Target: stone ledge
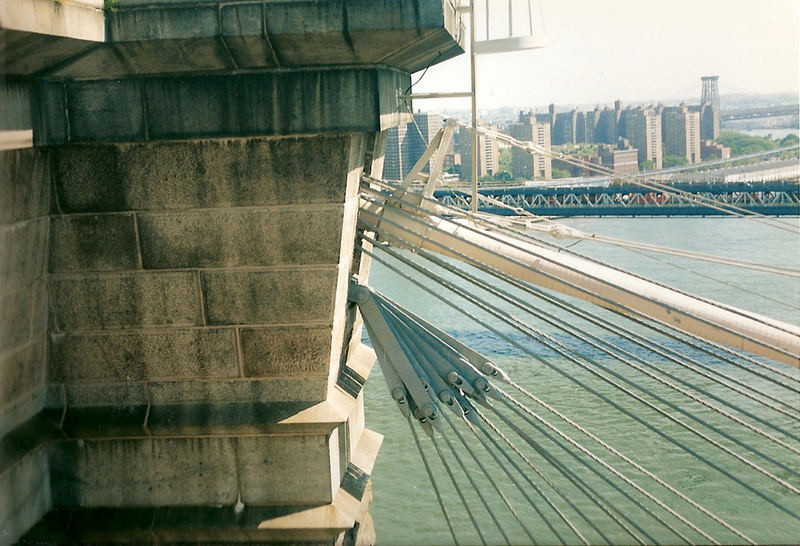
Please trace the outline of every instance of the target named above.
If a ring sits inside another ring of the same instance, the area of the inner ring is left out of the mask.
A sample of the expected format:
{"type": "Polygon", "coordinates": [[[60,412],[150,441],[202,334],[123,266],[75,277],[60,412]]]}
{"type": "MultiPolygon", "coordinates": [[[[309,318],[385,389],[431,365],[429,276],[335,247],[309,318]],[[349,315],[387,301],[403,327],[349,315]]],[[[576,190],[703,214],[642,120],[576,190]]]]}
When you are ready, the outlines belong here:
{"type": "Polygon", "coordinates": [[[306,134],[376,132],[409,120],[411,114],[401,113],[395,93],[410,86],[410,75],[378,65],[332,69],[307,69],[222,75],[151,77],[56,82],[52,81],[37,81],[32,89],[38,99],[32,113],[35,146],[101,142],[138,142],[164,140],[306,134]]]}
{"type": "Polygon", "coordinates": [[[134,74],[281,68],[304,66],[333,66],[382,63],[411,73],[462,53],[465,34],[458,14],[450,0],[407,0],[328,2],[297,0],[290,2],[223,0],[196,0],[188,3],[182,0],[117,0],[113,9],[103,11],[96,9],[97,1],[90,5],[69,0],[25,0],[12,7],[0,5],[0,27],[11,38],[4,51],[6,59],[20,59],[10,65],[9,75],[28,75],[40,72],[65,78],[118,77],[134,74]]]}

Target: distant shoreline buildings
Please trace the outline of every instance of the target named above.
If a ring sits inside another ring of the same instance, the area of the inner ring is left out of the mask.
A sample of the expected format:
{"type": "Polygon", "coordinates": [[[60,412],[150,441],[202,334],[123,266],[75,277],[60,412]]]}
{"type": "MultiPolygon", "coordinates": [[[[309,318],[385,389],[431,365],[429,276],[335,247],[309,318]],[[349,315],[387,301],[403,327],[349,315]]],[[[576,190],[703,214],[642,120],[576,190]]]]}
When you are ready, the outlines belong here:
{"type": "MultiPolygon", "coordinates": [[[[529,154],[513,147],[510,152],[510,163],[500,166],[501,147],[494,139],[481,134],[478,149],[478,179],[519,180],[552,179],[556,168],[561,175],[565,169],[572,176],[589,176],[596,173],[551,157],[552,147],[559,147],[559,151],[622,175],[660,169],[677,164],[694,164],[707,159],[726,159],[730,157],[730,149],[715,142],[720,132],[720,112],[717,76],[702,77],[701,104],[664,107],[662,104],[630,107],[617,100],[613,106],[584,111],[574,109],[558,113],[555,104],[550,104],[547,113],[521,111],[516,122],[503,126],[489,127],[523,141],[530,141],[548,152],[540,154],[529,154]],[[503,167],[510,168],[511,172],[504,171],[503,167]]],[[[389,180],[401,180],[421,156],[430,140],[443,123],[440,114],[419,112],[414,114],[414,122],[388,130],[384,169],[384,177],[389,180]]],[[[471,140],[467,132],[456,133],[454,147],[446,153],[445,164],[450,172],[459,174],[463,181],[471,178],[471,140]]]]}

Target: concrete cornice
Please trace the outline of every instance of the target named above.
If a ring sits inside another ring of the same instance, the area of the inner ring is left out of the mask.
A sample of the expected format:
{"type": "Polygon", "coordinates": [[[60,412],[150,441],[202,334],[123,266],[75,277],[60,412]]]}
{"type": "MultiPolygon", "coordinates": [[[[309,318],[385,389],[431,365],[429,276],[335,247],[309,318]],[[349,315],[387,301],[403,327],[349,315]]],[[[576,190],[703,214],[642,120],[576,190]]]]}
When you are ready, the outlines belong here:
{"type": "Polygon", "coordinates": [[[326,1],[297,0],[280,2],[259,0],[116,0],[111,3],[94,0],[22,0],[0,3],[0,33],[5,74],[16,76],[50,76],[68,78],[90,78],[206,71],[229,72],[235,70],[382,64],[410,73],[445,60],[463,52],[463,35],[460,17],[447,0],[374,2],[370,0],[326,1]]]}

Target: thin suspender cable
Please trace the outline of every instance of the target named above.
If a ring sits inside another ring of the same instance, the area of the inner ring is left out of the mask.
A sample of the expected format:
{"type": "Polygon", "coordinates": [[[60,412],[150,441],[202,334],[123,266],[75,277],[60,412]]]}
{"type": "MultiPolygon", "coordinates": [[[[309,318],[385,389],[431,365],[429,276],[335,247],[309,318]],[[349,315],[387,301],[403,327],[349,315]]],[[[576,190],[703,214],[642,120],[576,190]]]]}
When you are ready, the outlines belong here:
{"type": "MultiPolygon", "coordinates": [[[[571,451],[559,440],[539,426],[534,425],[539,432],[585,467],[594,473],[613,488],[624,496],[639,508],[681,539],[688,543],[690,540],[642,504],[623,489],[584,460],[571,451]]],[[[645,531],[637,526],[640,531],[647,536],[648,540],[652,543],[657,542],[645,531]]],[[[474,405],[470,405],[482,419],[487,420],[474,405]]],[[[481,430],[488,436],[482,426],[481,430]]],[[[492,409],[497,410],[494,406],[492,409]]]]}
{"type": "MultiPolygon", "coordinates": [[[[530,497],[523,487],[493,450],[487,444],[486,439],[488,438],[497,451],[501,452],[520,475],[527,479],[528,482],[534,489],[546,502],[550,503],[550,507],[558,513],[557,509],[549,500],[540,488],[531,481],[521,469],[496,441],[494,438],[491,438],[485,428],[479,423],[474,425],[467,420],[467,426],[479,441],[484,448],[491,456],[512,482],[520,493],[523,495],[530,505],[562,544],[565,542],[563,538],[552,524],[549,518],[544,515],[536,503],[530,497]],[[484,434],[479,434],[475,427],[477,427],[484,434]]],[[[530,537],[532,541],[535,541],[534,537],[530,537]]],[[[589,544],[584,539],[584,544],[589,544]]],[[[579,532],[577,537],[581,538],[579,532]]]]}
{"type": "MultiPolygon", "coordinates": [[[[536,542],[530,531],[517,513],[514,507],[500,489],[496,482],[491,477],[488,471],[474,451],[458,429],[446,411],[442,408],[441,404],[437,401],[436,405],[439,410],[440,415],[442,415],[461,443],[486,477],[511,513],[514,518],[515,518],[531,541],[536,542]]],[[[501,532],[508,542],[511,543],[505,534],[501,529],[501,532]]]]}
{"type": "Polygon", "coordinates": [[[445,441],[450,451],[453,455],[485,508],[488,514],[499,530],[507,544],[510,544],[509,539],[491,507],[478,486],[475,482],[470,471],[468,469],[451,442],[444,430],[440,431],[442,437],[445,441]]]}
{"type": "Polygon", "coordinates": [[[487,546],[486,540],[472,512],[460,487],[435,438],[431,438],[434,447],[459,497],[483,545],[487,546]]]}
{"type": "MultiPolygon", "coordinates": [[[[520,408],[557,434],[613,473],[663,508],[711,542],[719,544],[716,540],[701,529],[657,499],[596,455],[571,438],[537,414],[507,395],[502,389],[497,388],[503,397],[503,402],[516,413],[520,414],[513,406],[520,408]]],[[[576,423],[542,401],[536,402],[541,405],[616,455],[641,472],[650,477],[673,493],[690,504],[715,521],[750,543],[755,545],[755,542],[691,499],[659,478],[613,448],[576,423]]],[[[515,388],[520,388],[512,383],[515,388]]]]}
{"type": "MultiPolygon", "coordinates": [[[[580,484],[572,482],[588,496],[584,489],[599,499],[601,503],[590,497],[595,504],[632,537],[641,543],[645,543],[643,539],[639,537],[613,514],[608,511],[613,510],[645,536],[649,545],[657,541],[651,535],[633,520],[618,507],[609,501],[581,478],[565,464],[546,450],[540,443],[536,442],[538,447],[534,447],[552,466],[558,470],[572,481],[574,477],[580,484]],[[607,509],[602,505],[607,505],[607,509]]],[[[589,469],[635,504],[646,511],[638,502],[590,465],[586,463],[548,433],[537,426],[537,430],[558,447],[589,469]]],[[[497,413],[497,408],[491,407],[497,413]]]]}
{"type": "Polygon", "coordinates": [[[458,546],[459,544],[452,522],[443,500],[438,486],[432,472],[414,426],[410,414],[407,417],[407,421],[411,430],[418,451],[421,457],[430,482],[433,487],[437,501],[444,517],[455,545],[458,546]]]}
{"type": "MultiPolygon", "coordinates": [[[[559,490],[552,481],[537,468],[495,425],[490,422],[476,406],[470,404],[470,408],[489,426],[494,433],[501,437],[512,450],[552,489],[580,516],[585,519],[591,524],[582,511],[577,508],[564,493],[559,490]]],[[[484,434],[492,443],[507,459],[514,467],[549,505],[581,541],[587,546],[590,544],[584,536],[562,511],[558,509],[555,505],[528,476],[513,459],[487,431],[482,425],[478,424],[478,426],[484,434]]],[[[562,543],[565,543],[561,537],[548,521],[547,524],[562,543]]]]}
{"type": "MultiPolygon", "coordinates": [[[[750,543],[754,542],[720,518],[698,503],[676,489],[663,480],[591,433],[538,398],[532,399],[562,419],[641,472],[712,519],[750,543]]],[[[403,272],[372,254],[372,258],[389,267],[442,301],[456,309],[461,309],[446,298],[429,289],[403,272]]],[[[511,344],[535,359],[540,360],[540,357],[522,345],[486,323],[482,322],[483,326],[497,334],[511,344]]],[[[712,538],[665,505],[645,491],[640,491],[660,506],[691,527],[709,540],[716,543],[712,538]]],[[[414,262],[404,260],[402,257],[394,256],[408,265],[415,267],[414,262]]],[[[380,247],[383,251],[392,252],[385,248],[380,247]]],[[[566,378],[574,381],[567,373],[566,378]]],[[[523,394],[532,395],[523,390],[523,394]]],[[[474,316],[466,312],[464,313],[468,316],[474,316]]]]}

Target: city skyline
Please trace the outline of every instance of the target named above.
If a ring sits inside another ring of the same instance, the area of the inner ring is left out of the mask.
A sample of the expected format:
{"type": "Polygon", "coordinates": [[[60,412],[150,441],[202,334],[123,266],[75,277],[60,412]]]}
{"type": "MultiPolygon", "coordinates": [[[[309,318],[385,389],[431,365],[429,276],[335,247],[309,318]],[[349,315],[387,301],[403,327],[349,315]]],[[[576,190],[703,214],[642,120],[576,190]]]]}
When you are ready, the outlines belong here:
{"type": "MultiPolygon", "coordinates": [[[[567,2],[541,0],[548,43],[547,48],[478,57],[478,109],[552,103],[581,105],[611,103],[618,98],[631,104],[694,97],[699,102],[701,76],[720,75],[720,93],[798,93],[798,4],[793,0],[763,0],[755,10],[751,2],[710,0],[700,3],[678,0],[667,5],[651,1],[617,0],[602,3],[589,0],[571,0],[567,2]]],[[[414,88],[414,92],[467,90],[469,86],[469,57],[463,55],[429,69],[414,88]]],[[[415,100],[415,110],[469,109],[469,99],[415,100]]],[[[416,73],[413,82],[423,75],[416,73]]]]}

